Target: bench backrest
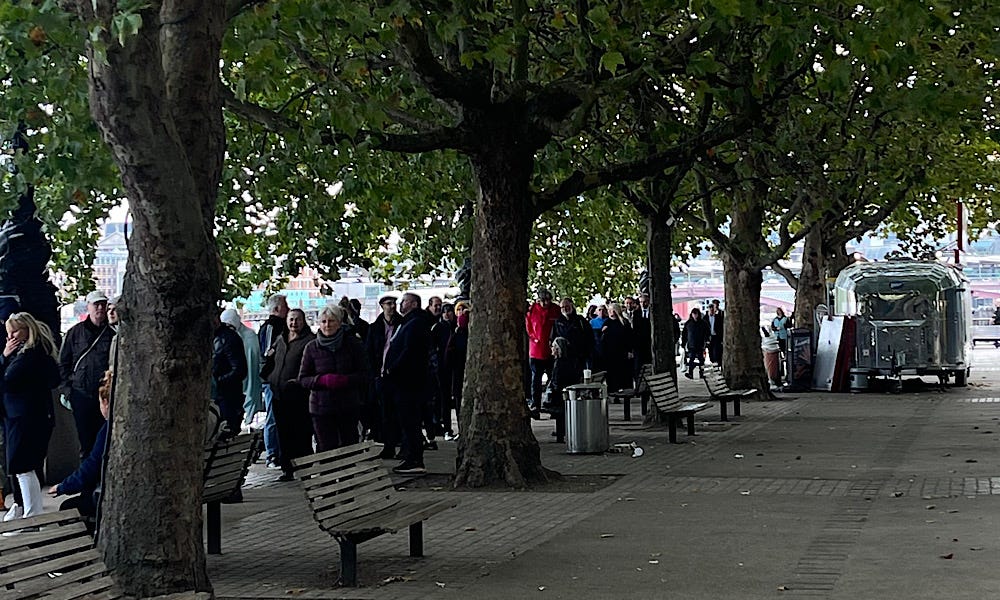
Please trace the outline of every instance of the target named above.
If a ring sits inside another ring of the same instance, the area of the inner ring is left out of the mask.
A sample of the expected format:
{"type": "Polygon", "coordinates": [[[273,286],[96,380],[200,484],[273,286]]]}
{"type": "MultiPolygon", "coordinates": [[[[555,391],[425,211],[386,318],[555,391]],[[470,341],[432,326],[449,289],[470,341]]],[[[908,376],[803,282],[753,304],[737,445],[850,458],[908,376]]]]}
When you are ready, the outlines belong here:
{"type": "Polygon", "coordinates": [[[722,370],[717,366],[710,366],[705,368],[704,373],[704,380],[709,393],[714,396],[719,395],[726,395],[732,393],[722,374],[722,370]]]}
{"type": "Polygon", "coordinates": [[[42,528],[37,532],[28,532],[9,537],[0,536],[0,599],[31,600],[45,598],[93,598],[112,599],[124,597],[117,589],[77,510],[68,510],[0,523],[0,533],[17,530],[29,526],[42,528]]]}
{"type": "Polygon", "coordinates": [[[205,464],[203,478],[203,503],[222,501],[242,486],[253,460],[260,438],[260,432],[238,435],[205,448],[205,464]]]}
{"type": "Polygon", "coordinates": [[[315,518],[322,529],[333,534],[350,529],[351,522],[391,507],[399,501],[387,472],[378,455],[381,448],[371,441],[353,445],[292,460],[296,477],[301,481],[315,518]]]}
{"type": "Polygon", "coordinates": [[[606,371],[592,372],[590,383],[597,384],[604,384],[606,376],[606,371]]]}
{"type": "Polygon", "coordinates": [[[669,373],[647,375],[645,380],[649,390],[650,396],[658,410],[662,412],[670,412],[678,409],[681,405],[681,403],[676,383],[669,373]]]}
{"type": "Polygon", "coordinates": [[[645,364],[641,366],[636,391],[642,393],[648,392],[648,378],[653,375],[653,368],[651,364],[645,364]]]}

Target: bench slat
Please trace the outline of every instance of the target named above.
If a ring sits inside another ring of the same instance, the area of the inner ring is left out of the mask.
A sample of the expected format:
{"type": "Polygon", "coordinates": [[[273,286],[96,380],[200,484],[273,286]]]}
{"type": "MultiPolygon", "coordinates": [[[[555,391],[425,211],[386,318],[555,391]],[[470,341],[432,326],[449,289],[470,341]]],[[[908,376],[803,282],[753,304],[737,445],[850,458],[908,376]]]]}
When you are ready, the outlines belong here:
{"type": "MultiPolygon", "coordinates": [[[[67,510],[51,513],[44,513],[31,518],[30,523],[31,526],[53,526],[45,529],[55,531],[64,527],[69,528],[74,521],[76,525],[81,525],[79,517],[79,512],[75,510],[67,510]],[[57,524],[65,522],[67,524],[61,527],[57,524]]],[[[22,529],[27,521],[23,519],[16,519],[8,522],[0,522],[0,533],[10,531],[22,529]]],[[[17,537],[11,537],[0,540],[0,548],[9,548],[7,541],[16,546],[17,537]]]]}
{"type": "Polygon", "coordinates": [[[369,441],[343,447],[294,459],[292,461],[292,465],[296,470],[305,472],[311,467],[332,459],[361,454],[376,448],[376,443],[369,441]]]}
{"type": "MultiPolygon", "coordinates": [[[[4,554],[28,547],[74,537],[85,536],[89,538],[89,534],[84,524],[80,521],[71,525],[62,526],[48,525],[42,531],[28,535],[5,538],[0,541],[0,553],[4,554]]],[[[8,529],[17,529],[25,526],[22,524],[17,527],[12,527],[8,529]]]]}
{"type": "Polygon", "coordinates": [[[89,549],[93,547],[93,539],[86,535],[82,535],[66,540],[36,548],[27,549],[16,552],[3,553],[2,569],[10,570],[21,564],[42,560],[60,554],[81,549],[89,549]]]}
{"type": "Polygon", "coordinates": [[[385,469],[381,462],[376,460],[364,460],[364,461],[348,468],[319,476],[313,476],[302,481],[303,486],[307,493],[307,497],[311,498],[314,494],[314,490],[323,488],[329,485],[351,477],[374,471],[386,474],[385,469]]]}
{"type": "MultiPolygon", "coordinates": [[[[51,578],[47,575],[43,578],[36,581],[42,585],[18,587],[15,598],[44,598],[44,600],[72,600],[85,597],[89,599],[102,592],[112,590],[115,584],[109,575],[98,575],[83,573],[81,569],[63,573],[61,576],[51,578]]],[[[121,595],[116,593],[116,597],[121,595]]]]}
{"type": "Polygon", "coordinates": [[[407,503],[402,503],[391,509],[361,518],[343,523],[339,525],[340,534],[345,536],[356,535],[363,535],[376,531],[383,531],[389,533],[394,533],[410,525],[424,520],[437,513],[457,505],[457,501],[447,499],[441,500],[407,503]]]}
{"type": "Polygon", "coordinates": [[[377,496],[372,496],[365,499],[360,499],[354,503],[353,510],[349,512],[342,512],[326,515],[319,513],[314,513],[314,516],[324,530],[330,531],[339,528],[340,524],[390,508],[398,503],[398,499],[385,496],[381,497],[377,496]]]}
{"type": "Polygon", "coordinates": [[[54,571],[66,571],[71,568],[99,562],[102,557],[94,550],[89,550],[71,555],[38,563],[13,571],[5,573],[0,573],[0,587],[27,580],[54,571]]]}
{"type": "Polygon", "coordinates": [[[297,477],[301,480],[317,477],[330,473],[334,473],[364,462],[371,462],[375,464],[382,465],[381,461],[373,445],[361,452],[351,456],[342,457],[338,457],[327,462],[315,462],[301,468],[297,468],[295,472],[297,477]]]}
{"type": "MultiPolygon", "coordinates": [[[[363,509],[365,502],[386,498],[390,500],[393,490],[391,482],[387,485],[381,481],[376,481],[375,483],[350,490],[346,493],[339,493],[330,497],[331,500],[335,500],[334,504],[328,503],[323,509],[314,509],[317,519],[322,520],[363,509]]],[[[318,498],[327,499],[322,497],[318,498]]]]}
{"type": "Polygon", "coordinates": [[[383,480],[388,481],[391,486],[391,481],[383,470],[374,470],[363,475],[359,475],[347,480],[325,486],[321,489],[313,490],[315,496],[310,498],[311,504],[314,510],[319,510],[341,501],[344,498],[338,493],[349,488],[368,484],[374,481],[383,480]]]}

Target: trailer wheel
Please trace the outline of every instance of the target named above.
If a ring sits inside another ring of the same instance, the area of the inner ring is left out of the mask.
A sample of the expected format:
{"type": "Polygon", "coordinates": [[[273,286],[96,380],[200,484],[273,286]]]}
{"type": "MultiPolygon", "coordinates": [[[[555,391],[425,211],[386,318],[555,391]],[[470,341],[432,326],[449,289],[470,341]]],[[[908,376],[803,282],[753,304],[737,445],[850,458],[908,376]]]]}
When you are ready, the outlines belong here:
{"type": "Polygon", "coordinates": [[[966,387],[968,378],[968,370],[963,370],[954,372],[955,378],[955,387],[966,387]]]}

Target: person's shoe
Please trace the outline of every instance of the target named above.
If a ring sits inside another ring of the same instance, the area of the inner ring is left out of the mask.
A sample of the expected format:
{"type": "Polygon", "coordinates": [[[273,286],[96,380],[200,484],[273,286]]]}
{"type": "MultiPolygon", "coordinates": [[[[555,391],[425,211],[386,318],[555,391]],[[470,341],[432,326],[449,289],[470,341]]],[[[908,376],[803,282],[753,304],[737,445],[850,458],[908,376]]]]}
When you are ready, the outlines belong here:
{"type": "Polygon", "coordinates": [[[266,464],[266,468],[273,469],[277,469],[281,467],[276,457],[272,456],[267,458],[266,464]]]}
{"type": "Polygon", "coordinates": [[[458,438],[457,437],[454,433],[450,431],[446,431],[443,437],[445,441],[453,441],[458,438]]]}
{"type": "Polygon", "coordinates": [[[291,473],[284,473],[278,477],[277,482],[290,482],[295,481],[295,476],[291,473]]]}
{"type": "Polygon", "coordinates": [[[386,446],[379,452],[378,456],[380,459],[387,460],[392,460],[395,456],[395,452],[394,447],[386,446]]]}
{"type": "Polygon", "coordinates": [[[563,444],[561,443],[565,443],[565,440],[563,436],[556,436],[556,443],[563,444]]]}
{"type": "Polygon", "coordinates": [[[685,372],[684,375],[687,379],[693,379],[693,374],[690,372],[685,372]]]}
{"type": "Polygon", "coordinates": [[[435,451],[439,449],[436,441],[428,441],[423,445],[424,450],[433,450],[435,451]]]}
{"type": "Polygon", "coordinates": [[[1,521],[6,522],[23,517],[23,507],[16,503],[14,503],[7,511],[1,521]]]}
{"type": "Polygon", "coordinates": [[[404,462],[392,469],[393,472],[399,474],[424,474],[428,472],[422,464],[409,462],[404,462]]]}

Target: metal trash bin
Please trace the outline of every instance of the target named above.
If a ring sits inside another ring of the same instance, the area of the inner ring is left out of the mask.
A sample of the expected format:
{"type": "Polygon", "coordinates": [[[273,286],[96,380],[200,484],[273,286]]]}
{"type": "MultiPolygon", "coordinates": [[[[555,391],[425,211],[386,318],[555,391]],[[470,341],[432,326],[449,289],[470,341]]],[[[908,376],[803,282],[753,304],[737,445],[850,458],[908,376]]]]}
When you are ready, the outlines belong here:
{"type": "Polygon", "coordinates": [[[604,384],[585,383],[565,387],[567,395],[565,402],[565,419],[567,452],[572,454],[581,453],[603,453],[609,449],[608,409],[606,388],[604,384]]]}

